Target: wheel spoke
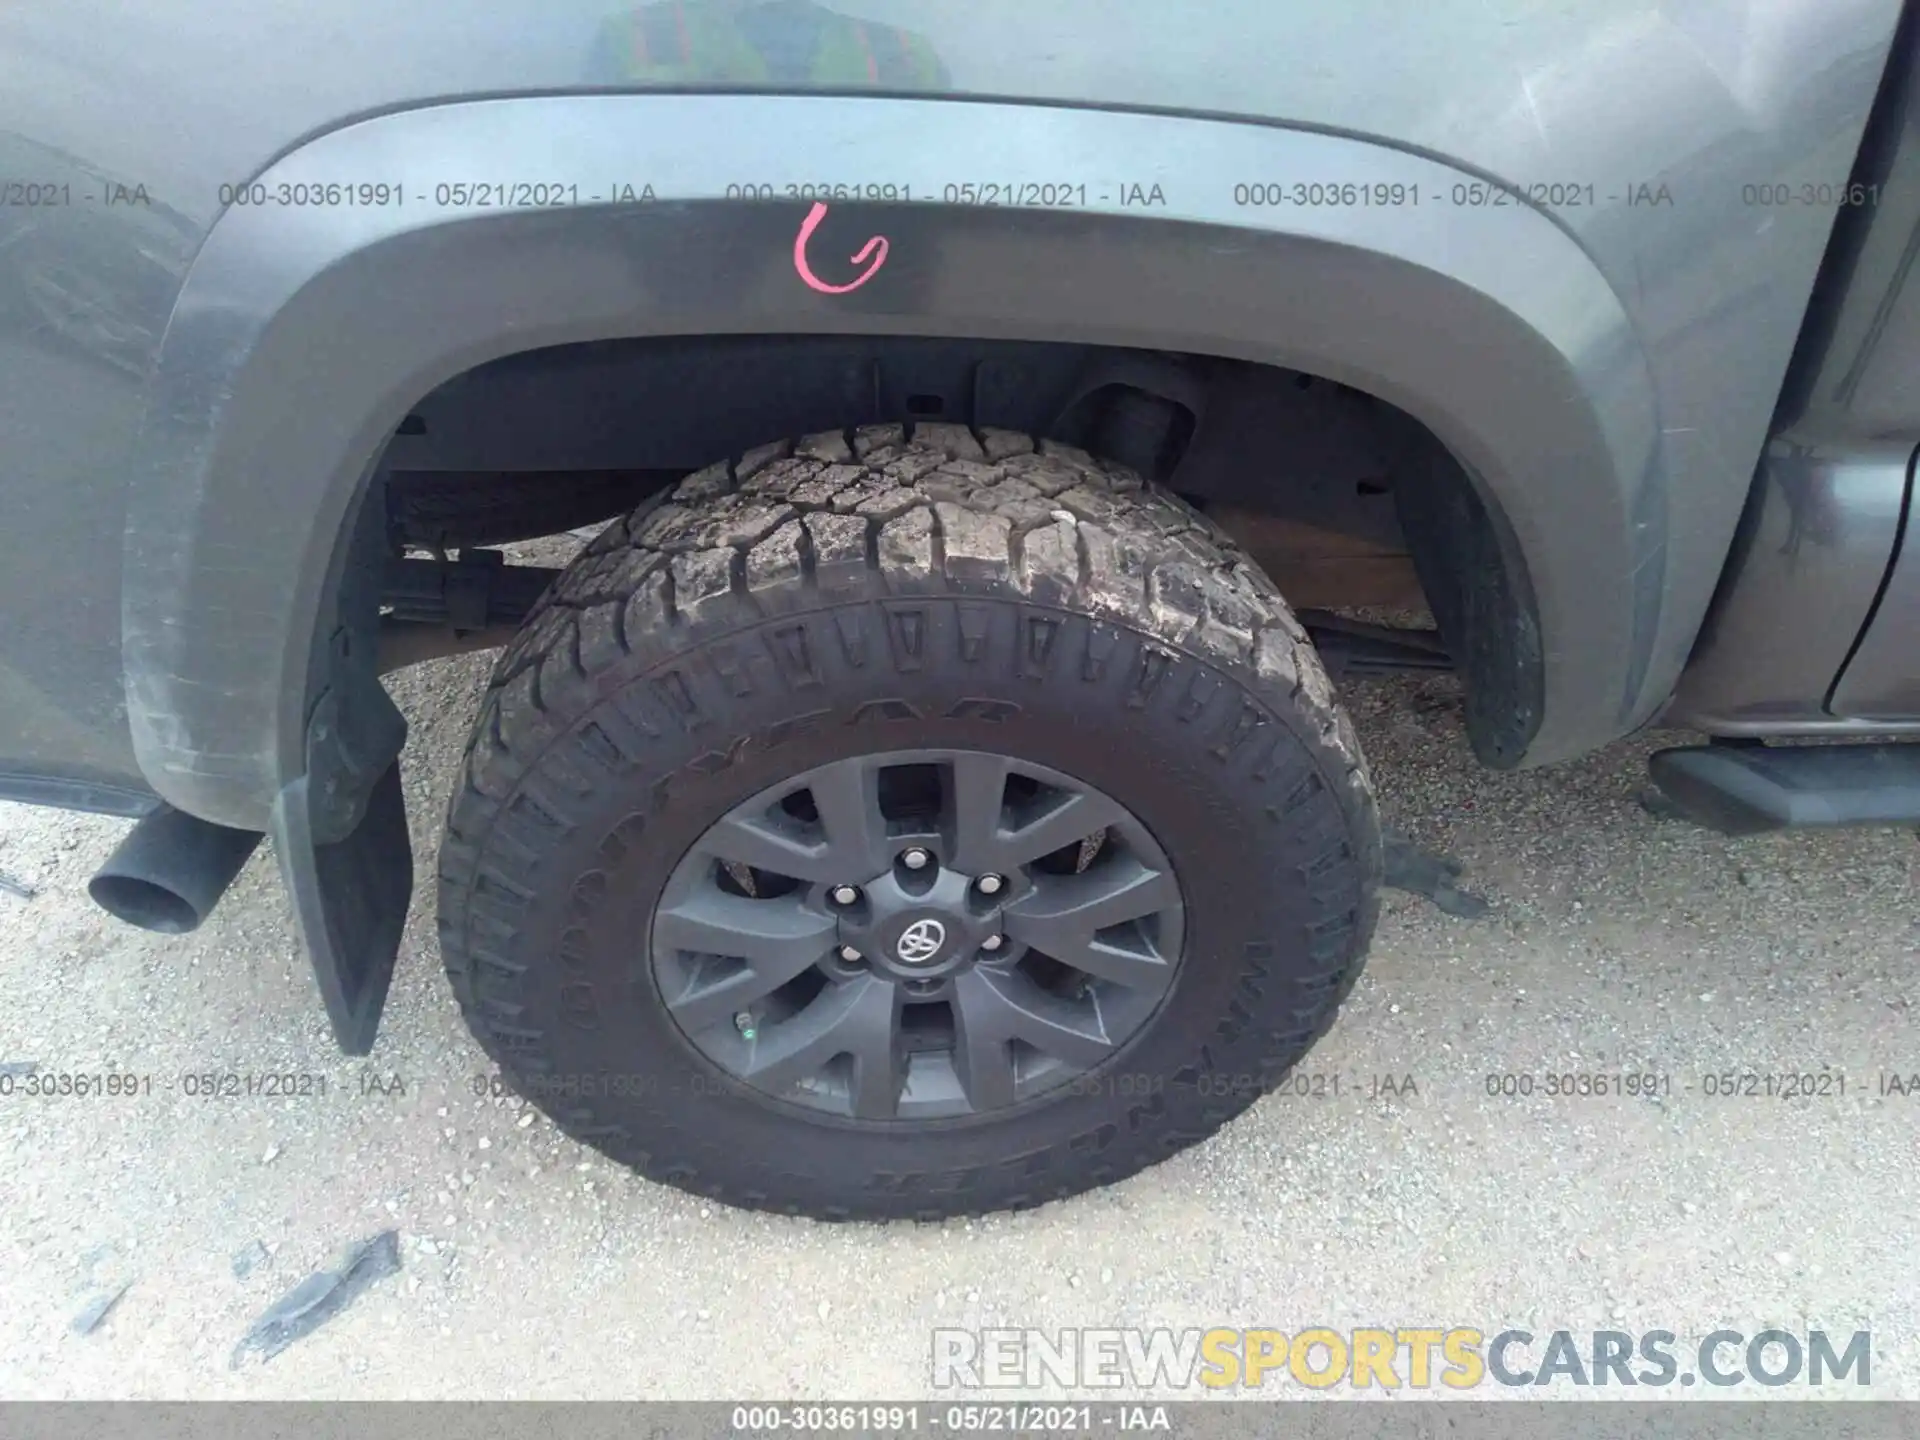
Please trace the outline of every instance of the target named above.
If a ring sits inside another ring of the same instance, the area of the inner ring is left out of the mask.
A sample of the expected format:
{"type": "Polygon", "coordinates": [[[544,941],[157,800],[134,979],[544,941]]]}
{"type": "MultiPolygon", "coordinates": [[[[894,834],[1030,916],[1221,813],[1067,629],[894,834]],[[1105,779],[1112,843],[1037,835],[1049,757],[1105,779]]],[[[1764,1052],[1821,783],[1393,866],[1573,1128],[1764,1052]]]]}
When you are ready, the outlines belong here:
{"type": "Polygon", "coordinates": [[[1005,932],[1014,939],[1085,972],[1135,988],[1164,989],[1171,977],[1171,964],[1152,952],[1099,938],[1097,932],[1169,909],[1179,904],[1178,888],[1170,874],[1146,867],[1131,857],[1119,857],[1084,874],[1035,876],[1035,890],[1006,909],[1005,932]]]}
{"type": "Polygon", "coordinates": [[[896,1044],[898,993],[894,987],[869,977],[829,987],[802,1011],[757,1035],[741,1075],[756,1084],[777,1090],[815,1074],[840,1054],[853,1057],[853,1111],[862,1118],[888,1118],[896,1113],[904,1075],[896,1044]]]}
{"type": "Polygon", "coordinates": [[[731,1021],[741,1010],[777,990],[807,968],[809,963],[762,963],[731,971],[718,980],[708,979],[698,972],[707,967],[696,967],[679,992],[665,994],[666,1003],[675,1020],[691,1035],[731,1021]]]}
{"type": "Polygon", "coordinates": [[[1123,820],[1125,812],[1104,797],[1056,789],[1021,824],[1009,825],[1004,801],[1006,781],[1013,768],[1010,761],[1000,756],[967,752],[952,760],[953,792],[950,798],[953,832],[953,865],[973,873],[1010,871],[1123,820]]]}
{"type": "Polygon", "coordinates": [[[1065,846],[1082,840],[1122,820],[1123,813],[1118,806],[1102,797],[1079,793],[1060,792],[1057,801],[1006,836],[1002,844],[1008,853],[1008,866],[1029,863],[1065,846]]]}
{"type": "Polygon", "coordinates": [[[1165,990],[1171,982],[1173,967],[1163,958],[1146,950],[1119,946],[1103,941],[1065,938],[1041,947],[1044,953],[1084,973],[1133,989],[1156,993],[1165,990]]]}
{"type": "Polygon", "coordinates": [[[879,804],[878,768],[865,758],[857,757],[828,765],[814,775],[809,786],[826,838],[826,856],[842,878],[862,879],[888,866],[886,823],[879,804]]]}
{"type": "Polygon", "coordinates": [[[731,957],[784,972],[789,979],[825,955],[835,935],[835,920],[805,909],[792,899],[758,900],[737,896],[708,885],[656,914],[653,943],[658,947],[731,957]]]}
{"type": "Polygon", "coordinates": [[[954,755],[951,764],[952,793],[946,798],[952,826],[950,861],[955,868],[974,874],[1006,870],[1009,866],[1002,853],[1005,784],[1011,767],[1005,757],[975,752],[954,755]]]}
{"type": "Polygon", "coordinates": [[[701,851],[720,860],[737,863],[811,883],[829,884],[845,878],[829,844],[818,842],[810,843],[770,820],[738,815],[721,819],[700,842],[701,851]]]}
{"type": "Polygon", "coordinates": [[[905,1080],[905,1067],[894,1039],[892,1018],[896,1011],[898,992],[891,987],[875,984],[872,996],[862,1003],[871,1008],[887,1006],[888,1026],[884,1039],[864,1049],[852,1051],[852,1111],[855,1116],[866,1119],[887,1119],[896,1117],[905,1080]]]}
{"type": "Polygon", "coordinates": [[[1013,1081],[1008,1041],[1017,1039],[1080,1070],[1098,1064],[1113,1054],[1114,1046],[1094,1005],[1072,1003],[1046,991],[1018,971],[998,971],[982,967],[956,977],[954,1011],[960,1035],[956,1047],[957,1065],[975,1108],[983,1108],[974,1088],[979,1084],[988,1095],[1012,1089],[1013,1081]],[[1006,1071],[1004,1081],[994,1072],[997,1065],[1006,1071]]]}
{"type": "Polygon", "coordinates": [[[953,1010],[956,1028],[953,1062],[955,1073],[973,1111],[983,1112],[1012,1105],[1016,1098],[1016,1086],[1009,1040],[998,1023],[992,999],[972,996],[970,991],[987,983],[976,974],[963,977],[956,987],[953,1010]]]}

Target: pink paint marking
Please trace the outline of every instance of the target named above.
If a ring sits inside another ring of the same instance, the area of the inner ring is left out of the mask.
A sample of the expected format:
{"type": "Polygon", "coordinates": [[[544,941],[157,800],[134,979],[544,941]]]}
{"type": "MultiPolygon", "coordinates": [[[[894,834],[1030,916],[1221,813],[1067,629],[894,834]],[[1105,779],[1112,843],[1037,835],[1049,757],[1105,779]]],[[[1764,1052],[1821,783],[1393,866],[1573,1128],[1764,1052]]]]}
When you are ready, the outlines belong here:
{"type": "Polygon", "coordinates": [[[803,282],[816,291],[829,294],[843,294],[857,289],[868,281],[886,261],[889,243],[886,237],[877,235],[870,238],[862,248],[851,257],[851,263],[858,265],[873,257],[869,267],[851,282],[841,285],[830,284],[820,279],[812,272],[806,257],[806,248],[811,237],[826,215],[829,206],[816,201],[801,227],[793,246],[793,260],[796,270],[803,282]]]}

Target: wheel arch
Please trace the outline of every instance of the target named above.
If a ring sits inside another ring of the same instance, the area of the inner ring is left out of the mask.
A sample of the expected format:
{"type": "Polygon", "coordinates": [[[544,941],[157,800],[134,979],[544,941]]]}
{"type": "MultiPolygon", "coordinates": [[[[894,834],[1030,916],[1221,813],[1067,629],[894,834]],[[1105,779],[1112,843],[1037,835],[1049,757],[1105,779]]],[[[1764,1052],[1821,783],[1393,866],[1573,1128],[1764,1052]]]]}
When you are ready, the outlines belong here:
{"type": "Polygon", "coordinates": [[[1548,215],[1523,205],[1262,209],[1234,205],[1234,183],[1269,175],[1408,187],[1442,198],[1465,174],[1432,158],[1338,135],[1180,117],[993,103],[856,98],[655,95],[501,98],[391,113],[326,133],[277,160],[261,184],[397,184],[402,205],[232,208],[212,228],[180,295],[152,377],[131,496],[123,609],[128,711],[137,758],[156,791],[182,809],[225,824],[261,829],[280,793],[302,777],[348,539],[382,449],[413,403],[450,377],[489,360],[549,345],[638,335],[807,333],[1045,338],[1222,356],[1306,370],[1375,394],[1424,424],[1466,484],[1453,512],[1480,510],[1539,656],[1538,698],[1499,763],[1533,763],[1578,753],[1629,729],[1661,699],[1666,681],[1650,655],[1668,567],[1664,466],[1652,383],[1628,314],[1580,246],[1548,215]],[[793,245],[809,204],[727,200],[728,183],[818,180],[823,153],[846,180],[943,184],[937,204],[838,204],[813,241],[813,263],[838,275],[867,236],[887,235],[886,264],[857,290],[822,294],[796,274],[793,245]],[[1088,172],[1087,203],[1053,210],[944,202],[944,184],[992,168],[1013,184],[1073,182],[1038,159],[1062,154],[1088,172]],[[490,174],[577,186],[580,204],[477,206],[435,189],[445,177],[490,174]]]}

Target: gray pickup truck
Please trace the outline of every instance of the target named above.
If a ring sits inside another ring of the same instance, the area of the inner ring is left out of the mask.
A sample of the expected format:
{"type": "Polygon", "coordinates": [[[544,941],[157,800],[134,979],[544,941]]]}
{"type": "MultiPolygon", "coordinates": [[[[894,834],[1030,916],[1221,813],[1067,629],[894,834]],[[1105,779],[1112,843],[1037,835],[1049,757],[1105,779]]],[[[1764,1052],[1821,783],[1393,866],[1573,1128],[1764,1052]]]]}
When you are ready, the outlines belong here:
{"type": "Polygon", "coordinates": [[[1453,670],[1474,754],[1497,768],[1563,762],[1658,721],[1701,738],[1653,756],[1653,777],[1681,813],[1725,831],[1920,820],[1920,548],[1912,475],[1920,427],[1920,151],[1915,14],[1894,0],[1063,1],[781,0],[207,3],[67,1],[0,14],[0,796],[137,818],[91,890],[114,915],[163,932],[193,928],[268,834],[340,1046],[371,1047],[413,890],[392,670],[461,651],[499,647],[437,855],[440,949],[465,1017],[508,1081],[574,1135],[645,1174],[727,1202],[831,1218],[931,1217],[1032,1204],[1118,1179],[1209,1134],[1286,1075],[1331,1024],[1369,945],[1384,854],[1368,771],[1333,685],[1404,668],[1453,670]],[[564,569],[526,563],[517,542],[592,533],[564,569]]]}

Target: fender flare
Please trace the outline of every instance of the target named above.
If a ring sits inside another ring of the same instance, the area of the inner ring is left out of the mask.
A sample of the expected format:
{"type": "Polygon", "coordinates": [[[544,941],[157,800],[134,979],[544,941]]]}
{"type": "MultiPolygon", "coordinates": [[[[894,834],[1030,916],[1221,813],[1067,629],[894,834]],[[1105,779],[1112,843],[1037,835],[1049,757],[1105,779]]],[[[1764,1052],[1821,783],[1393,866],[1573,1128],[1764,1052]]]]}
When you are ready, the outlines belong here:
{"type": "Polygon", "coordinates": [[[215,222],[184,284],[152,374],[131,489],[123,604],[127,704],[135,753],[153,789],[178,808],[225,825],[265,829],[278,794],[305,774],[307,713],[338,550],[384,443],[416,400],[463,369],[522,350],[598,338],[699,333],[885,333],[1044,339],[1208,353],[1308,370],[1376,394],[1425,423],[1459,461],[1518,556],[1543,656],[1538,716],[1523,763],[1560,760],[1616,738],[1659,705],[1678,666],[1655,659],[1655,634],[1699,618],[1663,616],[1669,567],[1701,558],[1668,553],[1666,464],[1652,378],[1628,311],[1584,250],[1555,219],[1523,204],[1458,208],[1443,198],[1467,174],[1434,158],[1343,135],[1168,115],[950,100],[649,94],[501,98],[391,112],[324,133],[280,157],[257,178],[269,203],[282,186],[397,186],[400,203],[232,206],[215,222]],[[788,185],[910,186],[915,204],[831,195],[833,214],[812,239],[812,267],[842,282],[861,243],[885,235],[887,263],[845,293],[820,292],[795,272],[795,232],[818,197],[788,185]],[[1236,206],[1235,183],[1271,179],[1418,188],[1418,206],[1236,206]],[[960,204],[952,186],[990,178],[1006,187],[1055,186],[1066,206],[960,204]],[[771,187],[773,202],[728,199],[728,185],[771,187]]]}

